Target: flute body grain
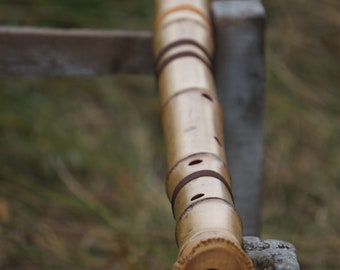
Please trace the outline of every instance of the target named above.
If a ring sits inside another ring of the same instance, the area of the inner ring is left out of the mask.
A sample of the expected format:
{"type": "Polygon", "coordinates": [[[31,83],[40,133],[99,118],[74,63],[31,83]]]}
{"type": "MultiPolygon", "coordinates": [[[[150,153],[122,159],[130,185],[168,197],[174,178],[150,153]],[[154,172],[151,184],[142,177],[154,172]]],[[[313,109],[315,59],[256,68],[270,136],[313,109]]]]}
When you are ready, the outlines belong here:
{"type": "Polygon", "coordinates": [[[176,239],[179,249],[179,254],[173,269],[184,270],[232,270],[241,269],[247,270],[254,269],[251,260],[242,249],[242,222],[235,209],[231,189],[231,180],[226,161],[223,142],[222,110],[217,98],[212,71],[212,61],[214,44],[213,40],[213,29],[210,17],[209,0],[156,0],[156,17],[154,25],[154,38],[153,42],[159,93],[162,106],[162,120],[167,150],[168,170],[168,175],[166,183],[168,197],[171,203],[176,224],[176,239]]]}

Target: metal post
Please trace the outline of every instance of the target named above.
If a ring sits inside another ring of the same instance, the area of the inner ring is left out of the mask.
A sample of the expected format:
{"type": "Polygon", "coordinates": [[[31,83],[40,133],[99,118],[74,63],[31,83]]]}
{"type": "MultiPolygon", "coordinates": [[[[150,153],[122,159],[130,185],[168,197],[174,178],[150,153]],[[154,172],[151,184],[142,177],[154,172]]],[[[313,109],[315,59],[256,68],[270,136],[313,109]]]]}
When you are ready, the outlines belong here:
{"type": "Polygon", "coordinates": [[[227,159],[233,182],[233,191],[236,208],[240,214],[243,221],[245,235],[258,236],[260,232],[260,200],[263,154],[263,107],[264,85],[264,46],[263,37],[265,25],[265,11],[260,1],[252,0],[241,0],[237,1],[213,1],[212,6],[216,31],[216,36],[215,40],[217,48],[215,60],[215,72],[217,88],[220,101],[224,110],[224,129],[227,159]]]}

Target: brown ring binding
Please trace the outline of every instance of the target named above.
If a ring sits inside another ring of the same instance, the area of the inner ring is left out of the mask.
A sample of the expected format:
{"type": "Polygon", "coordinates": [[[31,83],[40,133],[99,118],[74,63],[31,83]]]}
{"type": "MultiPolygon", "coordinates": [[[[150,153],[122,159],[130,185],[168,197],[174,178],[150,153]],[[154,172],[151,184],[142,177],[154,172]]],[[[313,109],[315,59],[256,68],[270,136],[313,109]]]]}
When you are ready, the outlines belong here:
{"type": "Polygon", "coordinates": [[[193,57],[198,59],[203,63],[211,70],[212,70],[212,67],[210,63],[206,61],[203,57],[198,54],[191,51],[184,51],[172,55],[165,59],[157,69],[156,73],[158,76],[169,63],[179,58],[186,57],[193,57]]]}
{"type": "Polygon", "coordinates": [[[160,24],[163,19],[170,14],[175,12],[187,10],[187,11],[191,11],[201,16],[209,26],[211,26],[211,22],[209,17],[208,17],[198,8],[192,5],[188,4],[182,4],[184,5],[179,5],[169,9],[164,12],[157,17],[154,22],[154,31],[156,31],[160,24]]]}
{"type": "Polygon", "coordinates": [[[211,63],[212,61],[212,60],[211,56],[203,46],[194,40],[190,39],[180,39],[182,40],[177,40],[169,44],[162,49],[156,57],[155,63],[158,63],[163,56],[170,50],[178,46],[187,45],[192,45],[200,49],[206,56],[209,60],[211,63]]]}
{"type": "Polygon", "coordinates": [[[201,170],[203,171],[198,171],[191,174],[182,179],[177,185],[172,195],[171,202],[173,208],[174,203],[176,199],[177,195],[182,188],[191,181],[204,176],[209,176],[217,179],[221,181],[225,186],[230,193],[231,195],[231,188],[228,183],[223,176],[218,173],[214,171],[208,170],[201,170]]]}
{"type": "Polygon", "coordinates": [[[242,222],[235,209],[232,197],[230,176],[227,166],[223,143],[222,111],[218,102],[212,72],[212,60],[213,48],[212,31],[202,31],[202,24],[212,28],[209,16],[209,0],[155,0],[157,5],[154,29],[154,50],[157,69],[159,94],[161,98],[162,108],[162,120],[166,143],[168,164],[167,193],[173,209],[173,213],[176,221],[176,241],[179,248],[178,259],[172,268],[175,270],[253,270],[252,261],[242,249],[242,222]],[[171,19],[171,28],[161,27],[168,24],[171,19]],[[197,24],[198,19],[201,23],[197,24]]]}

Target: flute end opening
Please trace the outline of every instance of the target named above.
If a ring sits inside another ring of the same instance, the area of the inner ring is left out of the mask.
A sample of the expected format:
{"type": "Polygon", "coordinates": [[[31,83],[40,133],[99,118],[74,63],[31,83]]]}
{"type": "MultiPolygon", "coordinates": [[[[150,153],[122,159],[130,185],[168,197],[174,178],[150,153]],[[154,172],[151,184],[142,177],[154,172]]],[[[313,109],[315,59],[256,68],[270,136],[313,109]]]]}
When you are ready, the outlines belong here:
{"type": "Polygon", "coordinates": [[[174,265],[172,270],[254,270],[253,263],[246,253],[234,242],[225,237],[205,238],[201,236],[198,241],[194,241],[186,246],[180,253],[178,259],[174,265]]]}

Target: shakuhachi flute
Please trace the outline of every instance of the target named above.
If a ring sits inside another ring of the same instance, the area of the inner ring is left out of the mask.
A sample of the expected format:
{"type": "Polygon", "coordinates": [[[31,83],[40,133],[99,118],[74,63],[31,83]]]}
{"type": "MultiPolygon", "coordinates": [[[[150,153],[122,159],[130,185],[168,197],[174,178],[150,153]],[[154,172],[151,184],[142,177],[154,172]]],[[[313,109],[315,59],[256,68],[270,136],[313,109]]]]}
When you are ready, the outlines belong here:
{"type": "Polygon", "coordinates": [[[154,25],[154,51],[159,92],[162,106],[162,119],[166,143],[168,162],[167,194],[172,206],[174,217],[176,221],[176,239],[179,249],[179,255],[173,269],[186,270],[219,270],[254,269],[251,260],[242,249],[242,224],[240,218],[235,209],[231,189],[231,181],[227,166],[223,143],[222,111],[217,99],[214,81],[212,73],[213,39],[213,29],[210,17],[210,0],[156,0],[156,17],[154,25]]]}

